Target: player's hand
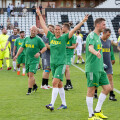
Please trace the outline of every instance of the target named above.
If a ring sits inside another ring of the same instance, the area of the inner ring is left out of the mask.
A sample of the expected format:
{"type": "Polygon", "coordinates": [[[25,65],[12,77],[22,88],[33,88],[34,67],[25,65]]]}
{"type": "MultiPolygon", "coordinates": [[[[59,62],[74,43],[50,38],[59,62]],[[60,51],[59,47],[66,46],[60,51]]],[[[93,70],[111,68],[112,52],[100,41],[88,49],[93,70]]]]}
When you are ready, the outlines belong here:
{"type": "Polygon", "coordinates": [[[13,51],[13,56],[14,58],[15,54],[13,51]]]}
{"type": "Polygon", "coordinates": [[[84,18],[82,22],[84,23],[85,22],[88,20],[89,14],[87,14],[84,18]]]}
{"type": "Polygon", "coordinates": [[[17,58],[17,57],[16,55],[13,59],[15,62],[17,58]]]}
{"type": "Polygon", "coordinates": [[[1,47],[1,51],[4,51],[3,47],[2,49],[1,47]]]}
{"type": "Polygon", "coordinates": [[[111,60],[112,65],[116,64],[115,63],[115,60],[111,60]]]}
{"type": "Polygon", "coordinates": [[[38,16],[42,16],[41,15],[39,8],[36,8],[36,12],[38,16]]]}
{"type": "Polygon", "coordinates": [[[96,54],[96,56],[100,59],[102,55],[100,54],[101,48],[96,54]]]}
{"type": "Polygon", "coordinates": [[[6,48],[5,46],[4,51],[6,48]]]}
{"type": "Polygon", "coordinates": [[[37,53],[33,56],[36,58],[38,58],[40,55],[40,53],[37,53]]]}

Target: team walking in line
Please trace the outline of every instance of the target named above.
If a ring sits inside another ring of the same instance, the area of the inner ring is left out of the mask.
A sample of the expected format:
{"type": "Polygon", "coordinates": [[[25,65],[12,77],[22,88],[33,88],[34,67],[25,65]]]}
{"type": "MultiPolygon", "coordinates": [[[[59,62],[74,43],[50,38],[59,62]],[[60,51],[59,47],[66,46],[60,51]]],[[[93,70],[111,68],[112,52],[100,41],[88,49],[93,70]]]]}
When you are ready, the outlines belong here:
{"type": "Polygon", "coordinates": [[[0,69],[3,69],[2,65],[4,57],[6,59],[7,71],[11,69],[9,61],[9,51],[11,51],[11,57],[13,60],[13,67],[16,72],[16,58],[17,60],[17,75],[20,75],[20,66],[22,63],[23,69],[22,75],[25,76],[25,70],[28,77],[28,90],[26,95],[30,95],[30,94],[38,89],[35,79],[34,74],[36,74],[39,65],[40,57],[42,58],[42,64],[43,72],[41,89],[47,89],[52,88],[52,93],[51,100],[50,104],[46,105],[46,108],[52,111],[54,110],[54,104],[59,93],[62,103],[57,109],[66,109],[67,107],[65,96],[65,90],[73,89],[72,81],[70,75],[70,67],[75,58],[75,48],[77,52],[78,59],[76,64],[79,64],[79,59],[81,59],[83,65],[85,62],[85,69],[87,81],[87,92],[86,101],[88,109],[89,115],[88,120],[101,120],[108,117],[104,115],[101,111],[102,106],[107,96],[110,92],[109,99],[112,101],[117,101],[117,100],[113,91],[113,76],[112,65],[115,61],[113,54],[112,47],[113,41],[112,43],[109,39],[112,30],[106,28],[106,22],[104,18],[100,18],[96,19],[94,23],[95,27],[94,31],[93,31],[87,36],[86,43],[86,62],[82,57],[82,37],[78,34],[80,34],[79,30],[82,25],[88,20],[89,15],[86,15],[82,21],[78,24],[70,31],[70,26],[67,22],[62,25],[54,25],[56,26],[50,25],[46,26],[46,24],[38,8],[36,12],[39,17],[40,23],[43,29],[39,29],[35,26],[30,27],[30,36],[25,37],[25,31],[20,31],[18,36],[18,32],[16,28],[13,29],[13,34],[9,37],[5,28],[2,29],[2,33],[0,36],[0,69]],[[52,87],[48,84],[50,72],[52,72],[53,81],[52,82],[52,87]],[[93,98],[97,98],[98,100],[95,110],[93,112],[93,98]],[[102,90],[98,98],[97,94],[98,86],[102,86],[102,90]],[[64,73],[66,78],[66,85],[63,86],[63,81],[64,73]],[[103,32],[101,39],[100,37],[100,33],[103,32]]]}

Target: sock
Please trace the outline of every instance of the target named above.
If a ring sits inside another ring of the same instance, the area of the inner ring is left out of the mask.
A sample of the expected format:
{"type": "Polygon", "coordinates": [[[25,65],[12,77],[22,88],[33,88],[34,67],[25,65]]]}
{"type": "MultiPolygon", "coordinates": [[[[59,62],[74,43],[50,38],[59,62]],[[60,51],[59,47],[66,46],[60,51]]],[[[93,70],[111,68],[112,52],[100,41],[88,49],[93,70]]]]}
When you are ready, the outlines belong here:
{"type": "Polygon", "coordinates": [[[97,88],[95,91],[95,95],[97,95],[97,88]]]}
{"type": "Polygon", "coordinates": [[[71,85],[71,80],[66,80],[66,85],[71,85]]]}
{"type": "Polygon", "coordinates": [[[77,63],[79,63],[79,60],[77,60],[77,63]]]}
{"type": "Polygon", "coordinates": [[[0,68],[2,68],[2,60],[0,60],[0,68]]]}
{"type": "Polygon", "coordinates": [[[35,84],[34,83],[33,88],[37,88],[37,84],[35,84]]]}
{"type": "Polygon", "coordinates": [[[48,79],[46,79],[46,84],[48,87],[48,79]]]}
{"type": "Polygon", "coordinates": [[[52,98],[51,103],[53,107],[58,94],[58,88],[53,88],[52,93],[52,98]]]}
{"type": "Polygon", "coordinates": [[[84,59],[82,59],[82,62],[84,62],[84,59]]]}
{"type": "Polygon", "coordinates": [[[101,110],[102,105],[106,98],[106,95],[102,93],[100,93],[99,97],[96,108],[95,107],[95,112],[100,112],[101,110]]]}
{"type": "Polygon", "coordinates": [[[110,96],[112,96],[114,94],[113,91],[110,91],[110,96]]]}
{"type": "Polygon", "coordinates": [[[13,68],[16,69],[16,61],[13,61],[13,68]]]}
{"type": "Polygon", "coordinates": [[[89,117],[92,117],[93,113],[94,115],[93,108],[93,97],[86,97],[86,101],[88,109],[89,115],[89,117]]]}
{"type": "Polygon", "coordinates": [[[9,59],[6,59],[6,63],[8,69],[9,66],[9,59]]]}
{"type": "Polygon", "coordinates": [[[64,88],[58,88],[59,93],[62,103],[62,104],[66,106],[65,95],[65,93],[64,88]]]}
{"type": "Polygon", "coordinates": [[[73,58],[73,62],[74,64],[75,58],[76,56],[74,54],[73,58]]]}
{"type": "Polygon", "coordinates": [[[42,86],[46,85],[46,79],[42,78],[42,86]]]}
{"type": "Polygon", "coordinates": [[[31,93],[32,88],[28,88],[28,93],[31,93]]]}
{"type": "Polygon", "coordinates": [[[17,71],[20,71],[20,68],[17,68],[17,71]]]}
{"type": "Polygon", "coordinates": [[[25,68],[23,68],[23,74],[25,74],[25,68]]]}

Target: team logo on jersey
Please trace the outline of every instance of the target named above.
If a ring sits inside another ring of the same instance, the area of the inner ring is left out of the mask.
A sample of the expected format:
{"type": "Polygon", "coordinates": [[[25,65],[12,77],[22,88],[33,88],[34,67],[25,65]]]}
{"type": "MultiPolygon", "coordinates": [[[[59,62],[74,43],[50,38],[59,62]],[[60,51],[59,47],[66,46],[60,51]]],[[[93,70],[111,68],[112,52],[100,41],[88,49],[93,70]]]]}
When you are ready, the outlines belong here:
{"type": "Polygon", "coordinates": [[[19,42],[18,44],[21,45],[23,44],[19,42]]]}
{"type": "Polygon", "coordinates": [[[102,48],[102,51],[105,52],[110,52],[110,48],[102,48]]]}
{"type": "Polygon", "coordinates": [[[12,39],[13,43],[15,40],[16,39],[12,39]]]}
{"type": "Polygon", "coordinates": [[[101,44],[98,44],[97,47],[97,49],[102,49],[102,48],[101,44]]]}
{"type": "Polygon", "coordinates": [[[67,44],[70,44],[68,40],[67,44]]]}
{"type": "Polygon", "coordinates": [[[61,44],[61,41],[59,41],[51,40],[50,44],[52,44],[56,45],[61,44]]]}
{"type": "Polygon", "coordinates": [[[34,45],[29,44],[25,44],[25,46],[30,48],[34,48],[34,45]]]}

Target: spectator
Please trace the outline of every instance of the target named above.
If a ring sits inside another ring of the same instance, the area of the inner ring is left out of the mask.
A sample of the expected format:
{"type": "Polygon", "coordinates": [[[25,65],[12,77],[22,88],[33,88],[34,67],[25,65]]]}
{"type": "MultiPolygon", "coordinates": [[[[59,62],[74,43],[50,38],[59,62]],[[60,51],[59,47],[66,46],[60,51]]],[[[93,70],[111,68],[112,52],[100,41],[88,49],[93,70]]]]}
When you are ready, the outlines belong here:
{"type": "Polygon", "coordinates": [[[10,2],[8,6],[9,8],[10,6],[10,2]]]}
{"type": "Polygon", "coordinates": [[[13,28],[13,24],[12,26],[10,19],[8,17],[7,22],[7,29],[11,30],[13,28]]]}
{"type": "Polygon", "coordinates": [[[2,23],[0,26],[0,30],[2,30],[4,27],[2,23]]]}
{"type": "Polygon", "coordinates": [[[36,12],[35,4],[34,6],[33,4],[32,11],[34,15],[36,12]]]}
{"type": "Polygon", "coordinates": [[[19,1],[17,7],[17,8],[21,8],[21,4],[20,6],[19,1]]]}
{"type": "Polygon", "coordinates": [[[11,13],[12,18],[13,17],[15,16],[14,11],[11,12],[11,13]]]}
{"type": "Polygon", "coordinates": [[[11,4],[10,7],[10,14],[12,12],[14,8],[13,4],[11,4]]]}
{"type": "Polygon", "coordinates": [[[77,8],[80,8],[80,4],[77,4],[77,8]]]}
{"type": "Polygon", "coordinates": [[[19,12],[18,15],[18,17],[22,17],[22,12],[19,12]]]}
{"type": "Polygon", "coordinates": [[[4,14],[3,8],[2,7],[0,14],[4,14]]]}
{"type": "Polygon", "coordinates": [[[55,4],[52,4],[52,8],[55,8],[55,4]]]}
{"type": "Polygon", "coordinates": [[[27,10],[26,7],[24,7],[23,11],[23,15],[25,18],[27,14],[27,10]]]}
{"type": "Polygon", "coordinates": [[[40,4],[39,8],[42,15],[42,4],[40,4]]]}
{"type": "Polygon", "coordinates": [[[18,27],[18,22],[16,20],[14,23],[14,28],[17,27],[18,27]]]}
{"type": "Polygon", "coordinates": [[[10,7],[8,5],[7,12],[7,16],[10,17],[10,7]]]}
{"type": "Polygon", "coordinates": [[[26,6],[23,4],[21,4],[21,7],[24,8],[26,6]]]}

